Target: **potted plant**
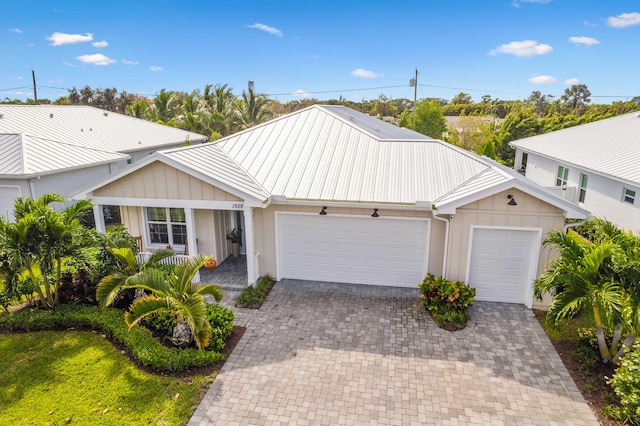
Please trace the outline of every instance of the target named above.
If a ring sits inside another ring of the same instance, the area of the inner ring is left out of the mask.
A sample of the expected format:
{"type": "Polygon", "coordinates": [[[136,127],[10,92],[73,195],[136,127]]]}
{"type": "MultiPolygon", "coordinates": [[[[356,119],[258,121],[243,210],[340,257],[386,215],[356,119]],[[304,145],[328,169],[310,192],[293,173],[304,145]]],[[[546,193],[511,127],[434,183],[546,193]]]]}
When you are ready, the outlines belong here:
{"type": "Polygon", "coordinates": [[[238,257],[239,253],[239,242],[240,242],[238,229],[234,228],[233,230],[226,235],[226,239],[230,241],[232,246],[232,256],[234,257],[238,257]]]}

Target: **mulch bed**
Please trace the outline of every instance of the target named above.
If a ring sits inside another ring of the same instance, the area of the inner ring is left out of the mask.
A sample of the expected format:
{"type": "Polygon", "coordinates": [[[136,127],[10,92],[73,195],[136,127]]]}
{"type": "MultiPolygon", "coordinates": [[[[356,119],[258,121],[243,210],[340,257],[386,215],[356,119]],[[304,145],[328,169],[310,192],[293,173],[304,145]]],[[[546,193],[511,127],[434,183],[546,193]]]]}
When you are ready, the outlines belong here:
{"type": "Polygon", "coordinates": [[[615,404],[617,404],[618,400],[617,396],[606,382],[604,377],[611,377],[614,371],[612,364],[606,365],[598,362],[593,368],[586,368],[582,362],[571,359],[571,354],[577,349],[578,342],[570,340],[563,340],[561,341],[551,341],[554,347],[570,374],[573,380],[593,412],[600,424],[604,426],[622,426],[624,423],[610,418],[602,412],[602,408],[612,402],[607,402],[607,398],[615,404]],[[610,397],[605,397],[609,393],[610,397]]]}

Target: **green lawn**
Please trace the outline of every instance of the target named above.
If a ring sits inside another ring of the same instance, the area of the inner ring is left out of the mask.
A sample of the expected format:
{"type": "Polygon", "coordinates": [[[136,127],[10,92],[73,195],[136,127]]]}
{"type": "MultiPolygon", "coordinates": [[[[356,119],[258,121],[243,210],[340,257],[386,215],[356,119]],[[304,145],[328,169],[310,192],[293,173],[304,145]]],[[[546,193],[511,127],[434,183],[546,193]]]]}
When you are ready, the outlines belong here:
{"type": "Polygon", "coordinates": [[[189,383],[177,378],[152,375],[138,369],[108,341],[96,333],[71,331],[47,331],[15,334],[0,334],[0,424],[41,425],[87,424],[114,425],[177,425],[186,424],[194,407],[199,401],[200,392],[205,390],[212,377],[194,376],[189,383]]]}

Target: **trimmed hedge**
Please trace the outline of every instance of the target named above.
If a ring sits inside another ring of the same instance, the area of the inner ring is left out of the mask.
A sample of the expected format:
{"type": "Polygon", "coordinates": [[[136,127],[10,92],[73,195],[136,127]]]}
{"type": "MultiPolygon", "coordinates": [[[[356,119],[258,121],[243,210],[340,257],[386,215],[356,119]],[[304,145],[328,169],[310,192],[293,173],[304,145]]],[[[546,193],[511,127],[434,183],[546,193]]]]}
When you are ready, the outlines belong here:
{"type": "Polygon", "coordinates": [[[276,281],[270,276],[266,275],[259,279],[257,284],[254,286],[245,287],[236,299],[236,307],[256,309],[260,308],[276,281]]]}
{"type": "Polygon", "coordinates": [[[110,338],[121,344],[129,351],[131,355],[143,365],[156,370],[175,371],[182,371],[197,367],[213,365],[226,359],[223,354],[213,351],[202,351],[192,348],[180,349],[167,347],[155,339],[146,327],[135,326],[129,331],[123,317],[123,311],[113,308],[100,308],[92,306],[78,305],[60,305],[51,310],[45,310],[36,308],[24,309],[10,314],[4,313],[0,314],[0,330],[15,332],[21,332],[75,328],[96,330],[105,334],[110,338]]]}

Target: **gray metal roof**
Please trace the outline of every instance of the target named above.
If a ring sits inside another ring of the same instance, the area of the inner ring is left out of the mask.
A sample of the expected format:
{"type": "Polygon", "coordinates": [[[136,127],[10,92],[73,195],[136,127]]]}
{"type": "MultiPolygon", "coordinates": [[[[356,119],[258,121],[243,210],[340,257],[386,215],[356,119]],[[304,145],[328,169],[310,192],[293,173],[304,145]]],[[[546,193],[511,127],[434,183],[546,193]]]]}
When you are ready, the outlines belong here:
{"type": "MultiPolygon", "coordinates": [[[[0,133],[21,133],[28,136],[61,142],[81,147],[105,151],[126,153],[146,149],[154,150],[182,143],[188,140],[195,142],[204,142],[208,137],[199,134],[87,106],[47,105],[0,105],[0,133]]],[[[49,155],[56,156],[53,150],[49,155]]]]}
{"type": "Polygon", "coordinates": [[[561,163],[569,164],[612,177],[616,179],[630,182],[640,185],[640,116],[639,112],[635,112],[615,117],[511,142],[511,146],[518,148],[526,152],[535,153],[551,158],[556,159],[561,163]]]}
{"type": "Polygon", "coordinates": [[[129,156],[125,154],[97,150],[20,134],[0,134],[0,176],[22,177],[31,175],[42,174],[109,163],[127,159],[129,156]]]}

